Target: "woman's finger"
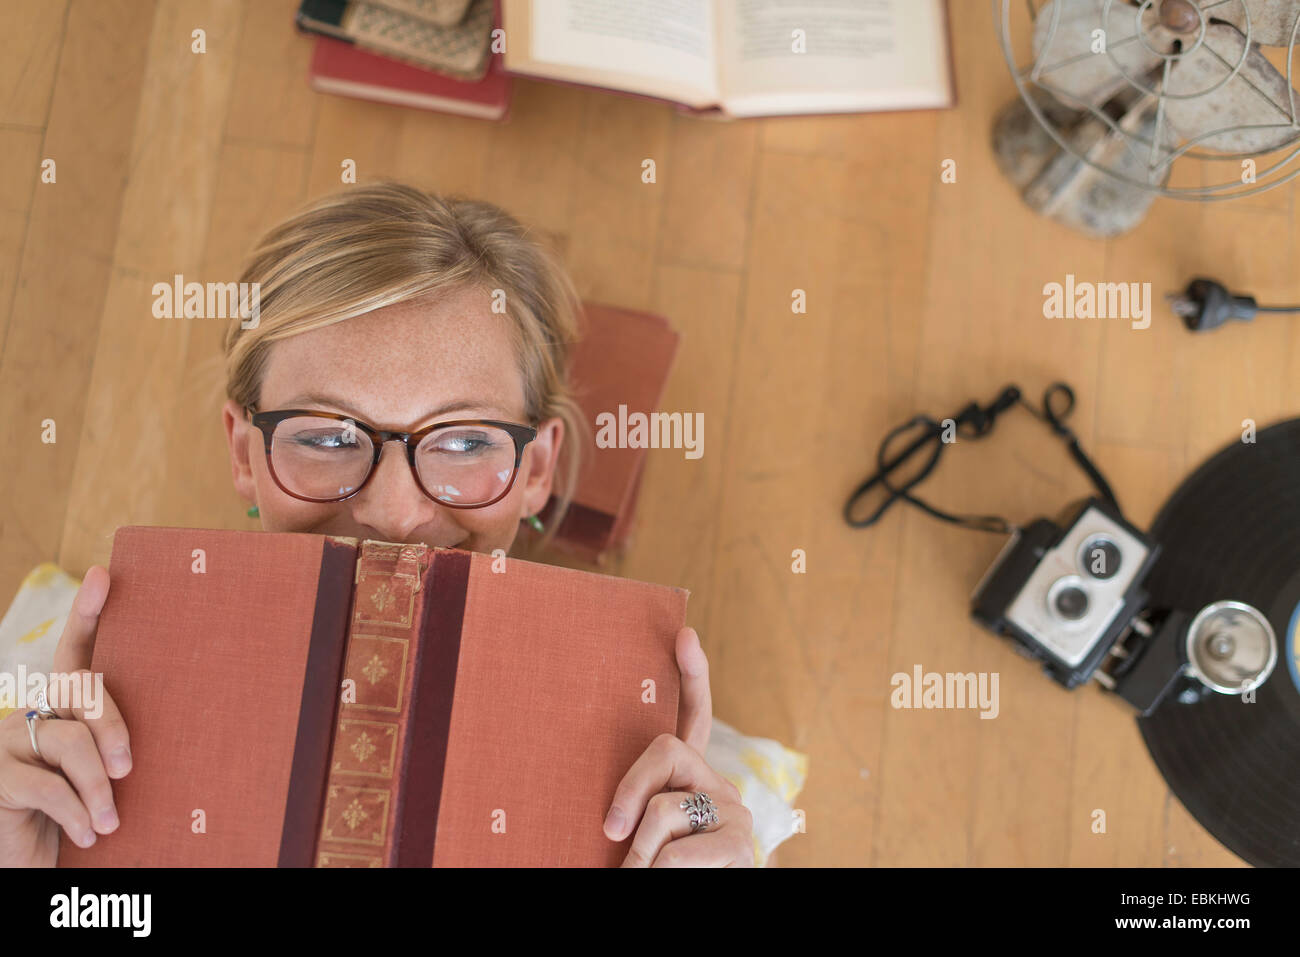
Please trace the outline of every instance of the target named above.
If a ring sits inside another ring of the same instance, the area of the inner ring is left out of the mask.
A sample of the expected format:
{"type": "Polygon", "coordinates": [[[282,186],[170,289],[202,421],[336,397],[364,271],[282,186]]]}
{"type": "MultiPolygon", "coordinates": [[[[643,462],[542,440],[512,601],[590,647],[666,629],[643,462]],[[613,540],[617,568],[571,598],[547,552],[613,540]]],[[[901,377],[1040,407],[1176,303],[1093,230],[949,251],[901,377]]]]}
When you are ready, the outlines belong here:
{"type": "Polygon", "coordinates": [[[694,792],[671,791],[654,795],[650,800],[622,867],[649,867],[666,844],[691,835],[699,836],[721,829],[734,820],[747,821],[752,825],[752,818],[746,818],[749,812],[742,805],[715,804],[718,817],[717,823],[710,825],[706,831],[692,832],[688,811],[682,807],[682,803],[694,797],[694,792]]]}
{"type": "Polygon", "coordinates": [[[128,731],[119,709],[103,685],[102,677],[90,672],[98,621],[109,591],[109,573],[103,566],[90,566],[78,591],[54,656],[54,672],[50,677],[47,693],[53,710],[60,718],[82,721],[91,731],[104,766],[112,778],[120,778],[128,773],[132,764],[128,731]]]}
{"type": "Polygon", "coordinates": [[[702,755],[706,751],[711,731],[712,709],[708,665],[698,635],[693,628],[685,627],[677,635],[675,650],[681,678],[678,714],[678,737],[702,755]]]}
{"type": "MultiPolygon", "coordinates": [[[[53,671],[65,673],[90,669],[98,620],[109,591],[109,575],[106,568],[97,565],[89,567],[76,595],[53,659],[53,671]]],[[[57,708],[62,718],[72,716],[57,708]]]]}
{"type": "Polygon", "coordinates": [[[618,841],[626,837],[640,818],[653,795],[668,788],[711,794],[716,801],[720,795],[723,800],[739,802],[739,791],[709,767],[699,752],[671,734],[661,734],[645,750],[624,776],[616,790],[604,827],[605,833],[611,840],[618,841]]]}
{"type": "Polygon", "coordinates": [[[89,812],[65,779],[52,770],[25,763],[6,756],[3,772],[0,776],[0,806],[15,810],[34,809],[45,814],[62,827],[72,841],[82,848],[91,846],[96,840],[89,812]]]}
{"type": "Polygon", "coordinates": [[[666,867],[754,867],[754,853],[752,832],[749,828],[733,826],[687,836],[671,842],[662,849],[650,866],[655,868],[666,867]]]}
{"type": "Polygon", "coordinates": [[[119,825],[111,785],[91,731],[85,724],[72,720],[36,721],[35,729],[40,753],[38,758],[31,748],[29,735],[19,746],[19,760],[40,766],[39,762],[60,770],[75,789],[83,805],[90,813],[94,829],[102,834],[112,833],[119,825]]]}
{"type": "MultiPolygon", "coordinates": [[[[74,719],[83,723],[90,731],[104,767],[112,778],[122,778],[131,770],[130,737],[126,724],[117,705],[103,684],[102,677],[95,682],[91,697],[80,707],[72,708],[74,719]]],[[[92,678],[89,672],[83,672],[80,676],[88,685],[92,678]]]]}

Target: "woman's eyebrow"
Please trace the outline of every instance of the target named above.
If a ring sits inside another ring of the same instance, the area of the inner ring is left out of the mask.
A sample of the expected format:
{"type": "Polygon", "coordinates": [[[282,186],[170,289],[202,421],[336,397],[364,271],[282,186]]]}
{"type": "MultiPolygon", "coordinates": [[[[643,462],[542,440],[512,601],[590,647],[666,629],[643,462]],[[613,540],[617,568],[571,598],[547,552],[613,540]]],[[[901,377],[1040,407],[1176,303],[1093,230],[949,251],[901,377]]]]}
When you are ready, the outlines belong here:
{"type": "MultiPolygon", "coordinates": [[[[337,397],[318,393],[301,393],[283,401],[284,407],[292,407],[300,402],[319,405],[330,405],[360,420],[368,418],[361,414],[337,397]]],[[[420,416],[418,422],[454,411],[471,410],[480,410],[492,412],[501,412],[495,407],[481,404],[462,399],[458,399],[443,404],[420,416]]]]}

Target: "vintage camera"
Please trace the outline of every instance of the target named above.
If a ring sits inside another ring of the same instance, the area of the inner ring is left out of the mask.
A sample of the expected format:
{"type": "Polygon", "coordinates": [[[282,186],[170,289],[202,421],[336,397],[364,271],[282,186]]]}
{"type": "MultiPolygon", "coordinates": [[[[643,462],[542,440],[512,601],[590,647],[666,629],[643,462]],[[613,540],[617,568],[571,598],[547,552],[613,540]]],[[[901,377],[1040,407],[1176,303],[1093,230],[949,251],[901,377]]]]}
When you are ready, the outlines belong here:
{"type": "Polygon", "coordinates": [[[972,594],[972,617],[986,628],[1013,641],[1020,652],[1043,662],[1046,673],[1069,689],[1093,677],[1147,716],[1167,698],[1192,703],[1209,694],[1244,694],[1261,685],[1271,673],[1277,661],[1277,640],[1269,620],[1254,607],[1234,600],[1218,600],[1196,611],[1151,608],[1143,584],[1161,548],[1122,518],[1114,507],[1094,497],[1070,510],[1060,524],[1040,518],[1014,534],[972,594]]]}
{"type": "Polygon", "coordinates": [[[983,626],[1012,640],[1023,653],[1044,663],[1046,673],[1069,689],[1089,680],[1112,647],[1146,605],[1148,596],[1142,585],[1160,549],[1101,499],[1090,498],[1069,512],[1061,525],[1041,517],[1015,533],[978,585],[972,597],[972,616],[983,626]]]}

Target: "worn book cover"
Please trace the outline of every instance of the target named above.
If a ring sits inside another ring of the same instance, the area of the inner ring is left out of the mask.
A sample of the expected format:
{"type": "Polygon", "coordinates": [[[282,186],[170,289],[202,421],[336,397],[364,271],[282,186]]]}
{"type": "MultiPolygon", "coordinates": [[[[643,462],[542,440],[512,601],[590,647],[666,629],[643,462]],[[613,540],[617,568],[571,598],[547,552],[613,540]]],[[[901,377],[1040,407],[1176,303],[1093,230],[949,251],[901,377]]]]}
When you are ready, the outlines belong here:
{"type": "Polygon", "coordinates": [[[331,36],[375,53],[417,65],[458,79],[474,82],[481,80],[487,72],[495,10],[493,0],[473,0],[464,16],[451,26],[440,26],[389,7],[356,0],[302,0],[295,17],[298,29],[304,32],[331,36]]]}
{"type": "MultiPolygon", "coordinates": [[[[647,452],[645,447],[598,447],[602,417],[648,416],[659,411],[681,338],[663,316],[589,301],[582,306],[581,336],[572,357],[569,378],[590,433],[572,439],[584,442],[582,464],[572,503],[556,530],[555,545],[561,550],[597,564],[622,548],[631,533],[647,452]]],[[[540,515],[549,528],[553,523],[557,500],[554,495],[540,515]]]]}
{"type": "Polygon", "coordinates": [[[448,27],[459,23],[465,18],[470,4],[468,0],[375,0],[376,5],[388,8],[431,23],[437,26],[448,27]]]}
{"type": "Polygon", "coordinates": [[[113,785],[121,826],[84,850],[63,839],[59,866],[618,866],[630,843],[607,840],[602,823],[619,781],[657,734],[676,732],[679,674],[673,650],[688,596],[684,590],[478,553],[308,534],[130,527],[117,531],[110,566],[110,590],[98,629],[91,670],[101,673],[130,730],[134,769],[113,785]]]}
{"type": "Polygon", "coordinates": [[[308,77],[313,89],[326,93],[492,120],[501,120],[508,114],[513,82],[500,70],[499,57],[491,57],[488,71],[480,81],[472,82],[458,80],[430,70],[373,53],[349,43],[326,36],[317,36],[308,77]]]}

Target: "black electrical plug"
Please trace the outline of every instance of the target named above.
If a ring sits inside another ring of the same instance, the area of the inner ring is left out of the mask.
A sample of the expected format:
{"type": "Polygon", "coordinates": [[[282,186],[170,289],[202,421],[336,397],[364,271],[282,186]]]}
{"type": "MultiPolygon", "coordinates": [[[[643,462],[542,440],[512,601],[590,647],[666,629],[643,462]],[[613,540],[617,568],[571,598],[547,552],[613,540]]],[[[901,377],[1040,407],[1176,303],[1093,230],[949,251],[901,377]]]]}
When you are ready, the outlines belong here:
{"type": "Polygon", "coordinates": [[[1260,310],[1255,299],[1248,296],[1234,296],[1222,284],[1210,279],[1198,278],[1190,283],[1182,293],[1166,295],[1174,313],[1182,318],[1187,328],[1194,332],[1205,331],[1216,328],[1229,320],[1250,321],[1260,310]]]}

